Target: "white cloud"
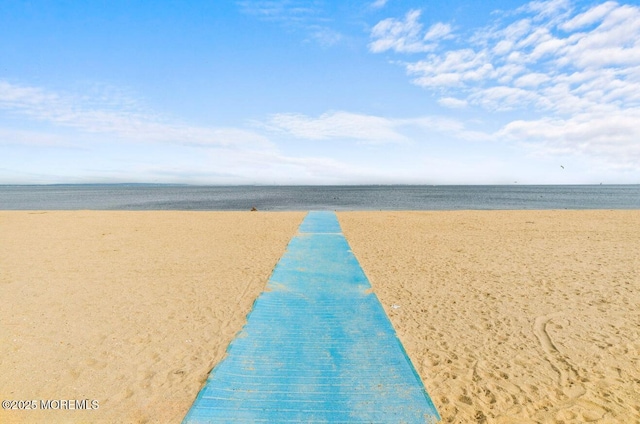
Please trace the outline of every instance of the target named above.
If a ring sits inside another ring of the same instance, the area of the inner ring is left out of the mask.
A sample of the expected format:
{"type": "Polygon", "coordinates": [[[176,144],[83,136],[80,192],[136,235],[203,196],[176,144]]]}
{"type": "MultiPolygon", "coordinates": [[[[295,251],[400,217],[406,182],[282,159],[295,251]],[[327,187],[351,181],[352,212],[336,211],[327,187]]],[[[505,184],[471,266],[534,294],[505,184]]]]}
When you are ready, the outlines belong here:
{"type": "Polygon", "coordinates": [[[382,21],[375,25],[371,31],[371,37],[373,40],[369,45],[370,51],[377,53],[391,50],[401,53],[415,53],[433,50],[437,46],[437,42],[441,39],[446,38],[450,35],[451,29],[450,25],[441,23],[435,23],[424,35],[422,25],[418,21],[421,14],[421,10],[411,10],[406,15],[403,21],[398,20],[394,18],[389,18],[382,21]]]}
{"type": "MultiPolygon", "coordinates": [[[[340,184],[360,178],[364,179],[368,176],[376,175],[376,170],[360,166],[330,157],[302,156],[293,156],[274,151],[241,151],[225,149],[221,149],[207,156],[205,161],[200,168],[200,172],[206,173],[213,169],[225,176],[226,180],[234,184],[270,183],[285,184],[312,184],[316,183],[333,184],[340,184]]],[[[193,161],[189,161],[179,168],[178,175],[189,172],[189,166],[193,167],[193,161]]],[[[203,175],[203,180],[210,179],[208,175],[203,175]]]]}
{"type": "Polygon", "coordinates": [[[326,157],[297,157],[284,155],[276,153],[264,153],[252,159],[259,162],[259,169],[263,169],[269,173],[270,178],[282,183],[291,183],[300,184],[321,182],[325,184],[343,184],[347,182],[363,182],[384,176],[386,173],[375,168],[365,167],[326,157]]]}
{"type": "MultiPolygon", "coordinates": [[[[77,96],[55,93],[36,87],[20,86],[0,80],[0,109],[6,109],[10,114],[24,116],[59,127],[72,128],[85,133],[99,133],[112,135],[125,140],[149,142],[162,142],[208,146],[245,147],[249,146],[266,148],[272,145],[264,136],[245,130],[234,128],[211,128],[168,122],[160,117],[132,109],[129,104],[121,105],[107,99],[83,99],[77,96]]],[[[19,140],[20,136],[13,138],[19,140]]]]}
{"type": "Polygon", "coordinates": [[[214,151],[206,151],[197,158],[190,157],[185,160],[175,160],[168,164],[145,163],[138,166],[134,175],[144,175],[151,174],[167,182],[171,181],[228,184],[331,184],[362,183],[374,181],[393,180],[393,171],[373,166],[359,164],[352,158],[345,159],[328,156],[297,156],[276,151],[254,150],[244,151],[222,148],[214,151]]]}
{"type": "MultiPolygon", "coordinates": [[[[440,97],[439,103],[446,107],[466,104],[479,107],[493,113],[504,111],[525,113],[530,117],[505,124],[501,135],[515,141],[518,135],[533,144],[536,140],[550,152],[549,146],[554,144],[552,134],[560,134],[556,144],[577,153],[605,156],[612,162],[625,162],[637,152],[640,135],[640,71],[640,7],[610,1],[577,10],[569,0],[532,1],[513,12],[502,15],[489,26],[477,29],[472,35],[446,33],[450,41],[431,46],[424,59],[404,63],[414,84],[436,92],[440,97]]],[[[416,35],[421,29],[419,14],[411,13],[404,22],[386,19],[378,23],[384,28],[411,28],[416,35]]],[[[391,49],[399,53],[407,52],[406,44],[394,44],[391,40],[403,40],[400,36],[392,37],[392,30],[375,35],[387,34],[385,43],[370,49],[375,52],[391,49]]]]}
{"type": "Polygon", "coordinates": [[[419,75],[414,81],[419,86],[430,87],[462,86],[471,81],[478,81],[494,74],[495,69],[488,59],[486,52],[478,53],[470,49],[462,49],[448,52],[443,55],[439,55],[431,54],[424,60],[408,64],[407,69],[409,73],[419,75]]]}
{"type": "Polygon", "coordinates": [[[511,140],[528,144],[532,150],[540,153],[559,154],[569,153],[595,157],[600,159],[609,164],[613,164],[622,169],[636,170],[640,169],[640,144],[636,141],[640,135],[638,124],[640,120],[640,110],[635,109],[619,113],[615,115],[595,116],[591,114],[577,115],[567,119],[549,118],[528,121],[520,120],[509,123],[496,134],[498,138],[511,140]]]}
{"type": "Polygon", "coordinates": [[[313,31],[312,36],[322,47],[330,47],[339,43],[343,39],[343,35],[341,33],[326,27],[319,27],[313,31]]]}
{"type": "MultiPolygon", "coordinates": [[[[533,92],[528,96],[510,96],[515,103],[502,108],[516,108],[524,106],[521,102],[528,99],[535,105],[567,110],[559,102],[539,101],[543,97],[572,78],[567,95],[583,98],[586,87],[597,79],[602,95],[600,100],[606,98],[605,92],[616,91],[619,102],[635,102],[635,90],[637,82],[634,71],[640,67],[640,8],[610,2],[596,6],[581,13],[567,12],[560,21],[552,12],[572,10],[566,1],[537,2],[529,3],[519,12],[527,15],[502,26],[497,24],[478,30],[474,36],[460,40],[466,46],[460,49],[439,47],[423,60],[407,63],[407,70],[416,84],[428,88],[461,90],[471,103],[493,108],[495,93],[524,89],[533,92]],[[568,31],[581,28],[588,24],[594,27],[582,32],[568,31]],[[603,73],[607,74],[608,80],[597,77],[603,73]],[[630,97],[622,97],[623,92],[630,97]]],[[[589,102],[580,102],[580,107],[597,106],[593,100],[589,102]]],[[[414,20],[411,26],[418,27],[420,23],[414,20]]]]}
{"type": "Polygon", "coordinates": [[[370,6],[377,9],[382,8],[387,4],[388,0],[375,0],[370,6]]]}
{"type": "Polygon", "coordinates": [[[449,97],[439,98],[438,103],[446,107],[451,108],[464,108],[468,106],[468,104],[467,100],[464,100],[451,97],[449,97]]]}
{"type": "Polygon", "coordinates": [[[469,97],[469,101],[472,103],[494,111],[502,111],[513,110],[528,104],[543,105],[546,99],[534,91],[516,87],[504,86],[496,86],[477,91],[474,95],[469,97]]]}
{"type": "Polygon", "coordinates": [[[0,145],[25,145],[45,147],[75,147],[74,143],[70,142],[68,138],[61,135],[32,130],[23,130],[4,128],[0,128],[0,145]]]}
{"type": "MultiPolygon", "coordinates": [[[[3,169],[0,176],[5,182],[30,183],[66,182],[71,183],[117,181],[139,181],[235,184],[269,183],[286,184],[336,184],[393,181],[393,171],[359,164],[351,159],[343,160],[339,156],[297,156],[281,152],[264,134],[239,128],[201,127],[172,123],[151,114],[142,113],[134,107],[136,101],[124,101],[124,105],[105,94],[99,98],[88,98],[0,81],[0,108],[10,124],[12,117],[22,122],[26,117],[32,127],[45,126],[47,131],[0,128],[0,146],[21,145],[36,148],[56,147],[52,154],[64,155],[59,148],[74,149],[79,157],[90,158],[91,168],[64,166],[44,160],[48,167],[35,173],[27,169],[3,169]],[[96,149],[109,152],[110,157],[104,160],[95,156],[96,149]],[[184,145],[203,146],[206,150],[182,149],[184,145]],[[154,148],[143,147],[151,143],[157,143],[154,148]]],[[[296,138],[322,140],[340,138],[369,143],[406,142],[407,138],[395,129],[398,123],[384,118],[343,112],[332,112],[314,118],[293,114],[274,115],[266,127],[288,132],[296,138]]]]}
{"type": "Polygon", "coordinates": [[[607,2],[592,8],[585,12],[577,15],[558,26],[562,29],[569,32],[591,25],[600,21],[611,12],[614,8],[618,7],[618,3],[611,1],[607,2]]]}
{"type": "MultiPolygon", "coordinates": [[[[414,143],[416,138],[423,139],[434,134],[451,136],[470,141],[487,140],[489,135],[481,132],[468,129],[461,121],[449,118],[437,116],[429,116],[409,118],[388,118],[372,115],[366,115],[340,111],[324,113],[315,119],[301,114],[274,114],[264,127],[274,131],[283,131],[296,138],[312,140],[354,140],[362,144],[377,145],[393,143],[414,143]]],[[[445,103],[449,103],[453,107],[462,107],[461,101],[454,99],[446,99],[445,103]]]]}
{"type": "Polygon", "coordinates": [[[476,130],[469,129],[467,124],[461,120],[438,116],[423,117],[403,119],[397,121],[398,125],[421,128],[425,134],[436,134],[438,139],[442,136],[451,137],[458,140],[470,141],[474,142],[481,141],[487,141],[491,140],[491,135],[485,132],[476,130]]]}
{"type": "Polygon", "coordinates": [[[448,38],[452,31],[451,25],[438,22],[430,27],[427,31],[422,40],[429,41],[434,41],[442,39],[448,38]]]}
{"type": "Polygon", "coordinates": [[[244,0],[235,2],[242,13],[255,17],[261,20],[276,23],[290,31],[302,32],[308,35],[301,38],[306,41],[315,41],[322,47],[327,48],[337,44],[344,39],[344,35],[330,26],[333,20],[327,13],[321,2],[312,2],[301,0],[244,0]]]}
{"type": "Polygon", "coordinates": [[[245,0],[236,2],[242,12],[246,14],[256,16],[263,19],[284,22],[294,22],[308,19],[318,14],[318,9],[308,2],[297,0],[245,0]]]}
{"type": "Polygon", "coordinates": [[[519,77],[514,81],[514,85],[518,87],[529,87],[534,88],[539,86],[550,80],[550,78],[547,74],[541,73],[531,72],[533,73],[526,74],[519,77]]]}
{"type": "Polygon", "coordinates": [[[270,128],[287,132],[295,137],[312,140],[345,139],[356,140],[366,144],[378,144],[406,142],[407,138],[396,130],[396,125],[392,120],[376,116],[356,114],[347,112],[338,111],[325,113],[316,118],[309,117],[301,114],[277,114],[272,116],[268,124],[270,128]]]}
{"type": "Polygon", "coordinates": [[[527,4],[520,9],[526,11],[533,12],[535,19],[552,18],[562,16],[563,12],[566,12],[571,9],[570,2],[569,0],[536,0],[527,4]]]}

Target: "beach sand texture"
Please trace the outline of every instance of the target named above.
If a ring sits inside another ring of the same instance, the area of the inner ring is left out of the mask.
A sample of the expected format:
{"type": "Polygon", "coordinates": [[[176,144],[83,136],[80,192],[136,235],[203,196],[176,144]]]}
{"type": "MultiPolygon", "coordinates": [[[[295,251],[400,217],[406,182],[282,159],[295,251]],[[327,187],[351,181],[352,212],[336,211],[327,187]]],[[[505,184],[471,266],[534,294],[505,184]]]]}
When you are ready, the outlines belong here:
{"type": "Polygon", "coordinates": [[[357,213],[339,213],[343,230],[445,422],[462,423],[636,423],[640,422],[640,211],[477,211],[473,212],[357,213]]]}
{"type": "MultiPolygon", "coordinates": [[[[448,212],[338,212],[344,232],[445,422],[532,423],[627,423],[640,422],[640,211],[454,211],[448,212]]],[[[5,399],[97,399],[101,408],[91,411],[0,411],[0,422],[180,422],[213,366],[219,362],[303,218],[305,213],[221,212],[32,212],[0,212],[0,398],[5,399]]]]}
{"type": "Polygon", "coordinates": [[[0,411],[0,422],[37,422],[180,423],[213,366],[222,358],[229,343],[245,322],[246,316],[303,218],[305,213],[145,212],[0,212],[0,398],[5,399],[97,399],[100,409],[89,411],[0,411]]]}

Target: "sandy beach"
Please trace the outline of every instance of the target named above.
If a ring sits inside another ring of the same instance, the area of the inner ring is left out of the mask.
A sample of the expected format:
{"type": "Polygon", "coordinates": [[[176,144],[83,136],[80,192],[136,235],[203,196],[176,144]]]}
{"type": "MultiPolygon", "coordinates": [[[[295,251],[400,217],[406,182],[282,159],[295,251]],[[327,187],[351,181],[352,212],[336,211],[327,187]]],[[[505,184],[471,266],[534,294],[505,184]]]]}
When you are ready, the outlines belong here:
{"type": "Polygon", "coordinates": [[[636,423],[640,419],[640,211],[478,211],[462,212],[339,213],[344,232],[445,422],[460,423],[636,423]]]}
{"type": "Polygon", "coordinates": [[[35,212],[0,212],[0,294],[3,304],[0,312],[0,398],[16,400],[90,399],[100,401],[98,410],[0,411],[0,423],[26,422],[180,423],[212,368],[222,358],[229,343],[242,326],[254,300],[263,289],[273,269],[303,218],[305,213],[130,212],[35,212]]]}
{"type": "MultiPolygon", "coordinates": [[[[338,212],[344,232],[444,421],[448,423],[640,423],[640,211],[462,211],[456,212],[338,212]]],[[[0,397],[4,400],[97,400],[98,410],[0,411],[0,422],[99,422],[110,423],[181,422],[212,367],[223,358],[226,347],[240,328],[303,217],[305,212],[184,212],[0,211],[0,397]]]]}

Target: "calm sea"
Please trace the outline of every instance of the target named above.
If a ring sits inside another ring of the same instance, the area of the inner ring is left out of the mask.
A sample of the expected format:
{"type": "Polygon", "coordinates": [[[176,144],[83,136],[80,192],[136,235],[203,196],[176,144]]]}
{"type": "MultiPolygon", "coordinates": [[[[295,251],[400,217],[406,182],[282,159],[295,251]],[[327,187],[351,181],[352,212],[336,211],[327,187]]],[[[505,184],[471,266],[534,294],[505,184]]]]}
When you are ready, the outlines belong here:
{"type": "Polygon", "coordinates": [[[254,207],[260,210],[274,211],[293,210],[456,210],[467,209],[484,210],[507,209],[640,209],[640,185],[511,186],[192,186],[119,184],[115,185],[57,185],[35,186],[0,186],[0,210],[75,210],[80,209],[109,210],[249,210],[254,207]]]}

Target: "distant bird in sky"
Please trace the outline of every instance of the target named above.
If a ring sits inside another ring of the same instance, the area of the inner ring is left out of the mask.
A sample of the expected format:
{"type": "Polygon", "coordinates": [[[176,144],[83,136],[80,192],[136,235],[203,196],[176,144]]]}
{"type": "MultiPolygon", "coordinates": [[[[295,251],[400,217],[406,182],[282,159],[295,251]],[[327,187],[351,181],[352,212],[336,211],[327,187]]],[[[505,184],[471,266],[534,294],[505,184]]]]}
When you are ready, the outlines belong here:
{"type": "Polygon", "coordinates": [[[563,165],[561,165],[559,166],[563,169],[565,169],[563,165]]]}

